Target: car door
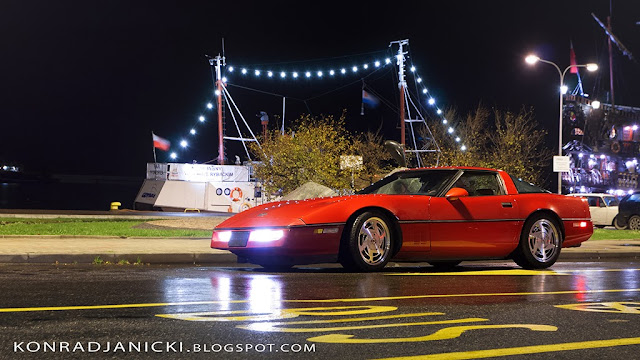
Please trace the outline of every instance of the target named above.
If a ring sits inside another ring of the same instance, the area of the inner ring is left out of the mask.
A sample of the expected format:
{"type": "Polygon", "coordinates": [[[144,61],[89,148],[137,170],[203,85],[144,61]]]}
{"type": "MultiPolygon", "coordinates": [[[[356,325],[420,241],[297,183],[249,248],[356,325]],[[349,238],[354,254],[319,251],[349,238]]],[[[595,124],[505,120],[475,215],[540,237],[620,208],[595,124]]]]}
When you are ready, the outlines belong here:
{"type": "Polygon", "coordinates": [[[513,250],[515,244],[519,241],[520,229],[522,221],[519,217],[518,205],[514,195],[507,195],[503,181],[496,171],[465,170],[450,188],[459,187],[467,190],[470,196],[462,196],[458,198],[432,197],[430,203],[431,244],[432,256],[442,258],[472,258],[505,256],[513,250]]]}

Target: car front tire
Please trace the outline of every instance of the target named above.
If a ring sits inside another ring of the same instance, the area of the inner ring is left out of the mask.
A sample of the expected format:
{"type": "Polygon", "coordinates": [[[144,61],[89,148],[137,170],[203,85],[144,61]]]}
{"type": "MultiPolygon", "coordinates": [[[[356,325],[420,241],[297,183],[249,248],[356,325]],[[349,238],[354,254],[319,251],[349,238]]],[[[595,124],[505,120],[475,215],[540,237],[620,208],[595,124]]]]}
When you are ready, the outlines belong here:
{"type": "Polygon", "coordinates": [[[374,271],[378,271],[384,268],[392,255],[395,234],[393,230],[393,223],[384,213],[377,211],[368,211],[357,216],[347,233],[347,238],[343,239],[344,242],[340,262],[346,268],[352,270],[369,272],[374,271]]]}
{"type": "Polygon", "coordinates": [[[562,245],[562,234],[559,226],[556,220],[545,214],[541,214],[531,217],[526,221],[522,231],[519,244],[513,255],[513,260],[520,266],[526,269],[543,269],[551,266],[558,260],[562,245]]]}

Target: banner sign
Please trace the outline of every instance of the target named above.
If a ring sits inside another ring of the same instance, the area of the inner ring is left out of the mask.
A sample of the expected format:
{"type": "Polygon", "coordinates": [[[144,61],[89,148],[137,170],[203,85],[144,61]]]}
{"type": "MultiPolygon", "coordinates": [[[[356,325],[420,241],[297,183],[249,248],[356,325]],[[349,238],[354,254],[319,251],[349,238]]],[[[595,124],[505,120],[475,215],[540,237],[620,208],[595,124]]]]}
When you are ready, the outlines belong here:
{"type": "Polygon", "coordinates": [[[151,180],[167,180],[167,174],[168,168],[167,164],[163,163],[147,163],[147,172],[146,179],[151,180]]]}
{"type": "Polygon", "coordinates": [[[226,182],[249,181],[249,168],[246,166],[222,165],[188,164],[168,163],[169,172],[168,179],[170,180],[193,181],[210,182],[208,181],[226,182]]]}

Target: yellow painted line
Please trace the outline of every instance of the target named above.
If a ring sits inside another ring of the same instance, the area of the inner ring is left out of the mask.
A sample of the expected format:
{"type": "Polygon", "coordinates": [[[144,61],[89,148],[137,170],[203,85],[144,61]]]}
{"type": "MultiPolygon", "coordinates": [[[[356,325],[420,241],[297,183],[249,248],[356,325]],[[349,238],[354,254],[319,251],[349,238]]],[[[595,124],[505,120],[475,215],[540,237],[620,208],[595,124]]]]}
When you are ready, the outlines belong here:
{"type": "Polygon", "coordinates": [[[560,291],[538,292],[526,292],[504,293],[482,293],[444,294],[422,295],[393,296],[387,297],[339,299],[313,300],[286,300],[286,302],[307,303],[345,302],[360,302],[377,301],[402,300],[436,298],[450,298],[473,297],[521,296],[552,295],[563,295],[586,294],[614,293],[621,292],[639,292],[640,289],[603,289],[601,290],[574,290],[560,291]]]}
{"type": "MultiPolygon", "coordinates": [[[[252,331],[273,332],[298,333],[305,332],[323,332],[342,331],[368,329],[374,329],[396,327],[435,325],[442,325],[463,323],[474,322],[489,321],[489,319],[481,318],[463,318],[461,319],[445,320],[422,322],[385,324],[363,325],[359,325],[336,327],[314,328],[299,328],[285,327],[287,328],[277,327],[275,323],[262,322],[245,325],[239,325],[238,328],[252,331]]],[[[335,335],[338,336],[343,336],[350,337],[353,335],[335,335]]],[[[351,319],[351,321],[360,321],[357,319],[351,319]]],[[[288,323],[279,323],[284,324],[288,325],[288,323]]],[[[333,342],[331,341],[322,341],[325,342],[333,342]]],[[[329,337],[333,335],[325,335],[329,337]]],[[[341,343],[343,342],[337,341],[335,341],[341,343]]]]}
{"type": "Polygon", "coordinates": [[[485,358],[490,358],[502,356],[522,355],[563,351],[590,349],[640,344],[640,336],[633,338],[627,338],[566,343],[540,345],[520,347],[481,350],[462,352],[455,352],[425,355],[398,357],[378,359],[376,360],[459,360],[485,358]]]}
{"type": "Polygon", "coordinates": [[[526,276],[549,275],[569,275],[571,274],[557,272],[549,270],[543,270],[539,271],[535,270],[513,269],[503,270],[489,270],[467,271],[436,272],[414,273],[387,273],[384,275],[397,276],[406,276],[404,275],[413,276],[472,276],[511,275],[526,276]]]}
{"type": "Polygon", "coordinates": [[[481,325],[457,326],[441,329],[432,334],[417,337],[397,338],[364,339],[354,338],[354,335],[340,334],[331,334],[308,338],[307,340],[313,342],[347,344],[367,344],[390,343],[419,342],[453,339],[459,337],[465,332],[474,330],[491,329],[501,329],[522,328],[534,331],[557,331],[557,327],[548,325],[528,324],[506,324],[504,325],[481,325]]]}
{"type": "MultiPolygon", "coordinates": [[[[473,293],[451,294],[435,294],[419,295],[397,296],[366,298],[321,299],[282,300],[282,303],[330,303],[353,302],[385,301],[394,300],[404,300],[438,298],[490,297],[507,296],[524,296],[557,295],[593,294],[628,292],[640,292],[640,289],[603,289],[599,290],[575,290],[540,292],[525,292],[503,293],[473,293]]],[[[36,307],[14,308],[0,308],[0,313],[19,312],[48,311],[58,311],[81,310],[135,308],[161,307],[174,306],[207,305],[236,304],[250,303],[252,300],[218,300],[216,301],[178,302],[168,303],[150,303],[128,304],[102,305],[63,306],[51,307],[36,307]]]]}
{"type": "Polygon", "coordinates": [[[386,273],[383,275],[394,276],[486,276],[502,276],[506,275],[523,276],[552,275],[558,275],[565,276],[574,274],[608,272],[631,272],[640,270],[640,269],[600,269],[578,270],[561,270],[557,271],[551,270],[536,270],[514,269],[490,270],[457,271],[441,272],[420,272],[398,273],[386,273]]]}

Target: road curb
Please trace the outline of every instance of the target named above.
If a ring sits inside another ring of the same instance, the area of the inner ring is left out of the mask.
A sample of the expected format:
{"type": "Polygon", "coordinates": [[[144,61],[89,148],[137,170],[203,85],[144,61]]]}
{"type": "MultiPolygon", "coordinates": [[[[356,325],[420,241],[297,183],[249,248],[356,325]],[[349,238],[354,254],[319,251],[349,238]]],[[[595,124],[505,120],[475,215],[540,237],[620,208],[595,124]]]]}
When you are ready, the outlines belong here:
{"type": "Polygon", "coordinates": [[[81,264],[94,263],[98,256],[103,262],[117,263],[123,260],[127,261],[132,264],[137,262],[155,264],[224,264],[237,263],[237,256],[231,253],[214,253],[210,254],[204,253],[166,254],[156,253],[152,254],[146,253],[132,253],[128,254],[18,254],[4,255],[0,254],[0,263],[23,264],[43,264],[66,263],[83,263],[81,264]]]}

